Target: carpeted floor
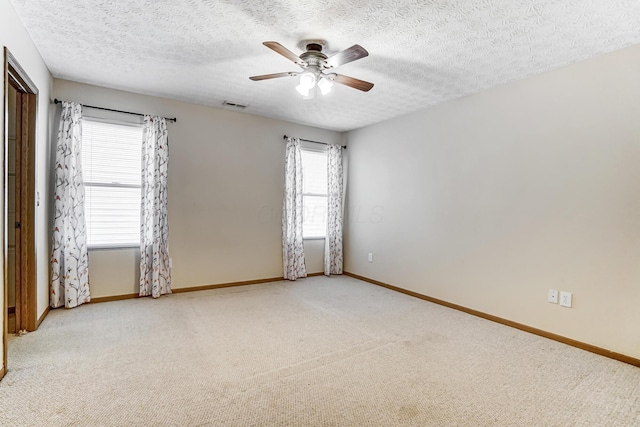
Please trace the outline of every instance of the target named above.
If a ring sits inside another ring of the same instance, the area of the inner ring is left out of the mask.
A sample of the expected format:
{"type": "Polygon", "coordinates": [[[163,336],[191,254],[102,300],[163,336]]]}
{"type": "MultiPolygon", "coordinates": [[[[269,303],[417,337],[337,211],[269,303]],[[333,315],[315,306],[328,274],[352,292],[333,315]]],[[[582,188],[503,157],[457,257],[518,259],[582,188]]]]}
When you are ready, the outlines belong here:
{"type": "Polygon", "coordinates": [[[640,426],[640,369],[514,329],[349,278],[335,276],[178,294],[154,300],[142,299],[87,305],[71,310],[52,310],[37,332],[14,338],[9,343],[9,371],[0,385],[0,426],[507,426],[640,426]]]}

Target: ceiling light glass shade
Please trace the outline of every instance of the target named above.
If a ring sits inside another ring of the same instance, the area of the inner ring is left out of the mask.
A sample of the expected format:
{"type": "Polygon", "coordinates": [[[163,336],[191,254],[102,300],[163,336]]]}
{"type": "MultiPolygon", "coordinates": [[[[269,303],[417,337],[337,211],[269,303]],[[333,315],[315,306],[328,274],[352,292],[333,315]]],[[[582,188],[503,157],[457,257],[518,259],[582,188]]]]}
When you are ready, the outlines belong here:
{"type": "Polygon", "coordinates": [[[300,85],[296,86],[296,90],[303,96],[305,97],[309,96],[309,92],[310,88],[302,85],[302,82],[300,85]]]}
{"type": "Polygon", "coordinates": [[[320,88],[322,95],[326,95],[330,92],[333,85],[333,82],[326,78],[322,78],[318,81],[317,86],[320,88]]]}
{"type": "Polygon", "coordinates": [[[317,85],[313,85],[315,86],[308,90],[308,94],[303,96],[303,99],[306,100],[311,100],[316,98],[318,87],[317,85]]]}
{"type": "Polygon", "coordinates": [[[300,86],[310,89],[316,84],[316,77],[313,73],[307,72],[304,73],[300,75],[300,86]]]}

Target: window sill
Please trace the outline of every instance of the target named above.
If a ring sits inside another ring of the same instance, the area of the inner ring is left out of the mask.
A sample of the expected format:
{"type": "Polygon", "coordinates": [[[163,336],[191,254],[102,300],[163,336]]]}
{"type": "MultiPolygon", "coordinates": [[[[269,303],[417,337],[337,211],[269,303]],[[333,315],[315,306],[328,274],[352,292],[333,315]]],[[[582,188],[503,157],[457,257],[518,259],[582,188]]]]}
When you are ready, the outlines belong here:
{"type": "Polygon", "coordinates": [[[107,245],[101,246],[103,245],[88,246],[88,251],[114,250],[129,249],[137,249],[141,248],[139,244],[132,244],[130,245],[107,245]]]}
{"type": "Polygon", "coordinates": [[[303,240],[325,240],[325,237],[323,236],[321,237],[303,237],[303,240]]]}

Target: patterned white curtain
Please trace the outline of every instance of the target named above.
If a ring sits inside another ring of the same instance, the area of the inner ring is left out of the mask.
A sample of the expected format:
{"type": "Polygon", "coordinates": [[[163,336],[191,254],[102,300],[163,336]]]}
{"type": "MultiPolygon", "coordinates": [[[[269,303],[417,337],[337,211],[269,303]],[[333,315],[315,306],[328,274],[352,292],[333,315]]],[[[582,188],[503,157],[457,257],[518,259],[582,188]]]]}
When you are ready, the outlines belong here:
{"type": "Polygon", "coordinates": [[[338,145],[329,145],[327,151],[327,167],[328,195],[327,228],[325,242],[324,271],[324,275],[339,274],[343,274],[343,246],[342,242],[343,234],[343,174],[342,147],[338,145]]]}
{"type": "Polygon", "coordinates": [[[54,221],[52,241],[51,266],[50,306],[54,308],[61,307],[72,308],[90,301],[86,226],[84,208],[85,193],[83,182],[81,162],[81,128],[82,106],[74,102],[63,102],[56,149],[54,204],[54,221]]]}
{"type": "Polygon", "coordinates": [[[169,149],[166,122],[164,118],[145,115],[144,120],[144,128],[142,148],[142,172],[141,231],[140,248],[141,252],[140,271],[140,296],[151,296],[156,299],[161,295],[171,293],[170,262],[168,248],[167,182],[169,149]]]}
{"type": "Polygon", "coordinates": [[[307,276],[304,257],[302,228],[303,216],[303,192],[301,146],[299,139],[289,137],[286,144],[285,165],[285,188],[283,205],[282,228],[283,262],[283,275],[285,279],[292,280],[307,276]]]}

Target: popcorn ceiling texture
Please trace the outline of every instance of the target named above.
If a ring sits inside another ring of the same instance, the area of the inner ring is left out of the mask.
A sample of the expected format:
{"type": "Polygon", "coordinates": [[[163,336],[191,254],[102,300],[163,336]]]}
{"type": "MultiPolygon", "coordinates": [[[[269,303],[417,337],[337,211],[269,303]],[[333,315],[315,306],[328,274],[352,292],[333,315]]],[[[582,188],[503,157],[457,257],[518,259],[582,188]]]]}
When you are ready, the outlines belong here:
{"type": "Polygon", "coordinates": [[[244,112],[345,132],[509,82],[640,43],[640,2],[636,0],[429,0],[328,0],[226,0],[143,1],[137,0],[11,0],[54,77],[218,107],[226,100],[249,106],[244,112]],[[259,82],[249,81],[248,76],[298,70],[297,66],[263,46],[262,41],[275,40],[299,55],[299,41],[310,38],[326,39],[329,55],[357,43],[368,49],[371,56],[338,68],[337,72],[373,82],[375,86],[368,94],[337,84],[330,95],[306,102],[295,92],[296,78],[285,78],[259,82]]]}

